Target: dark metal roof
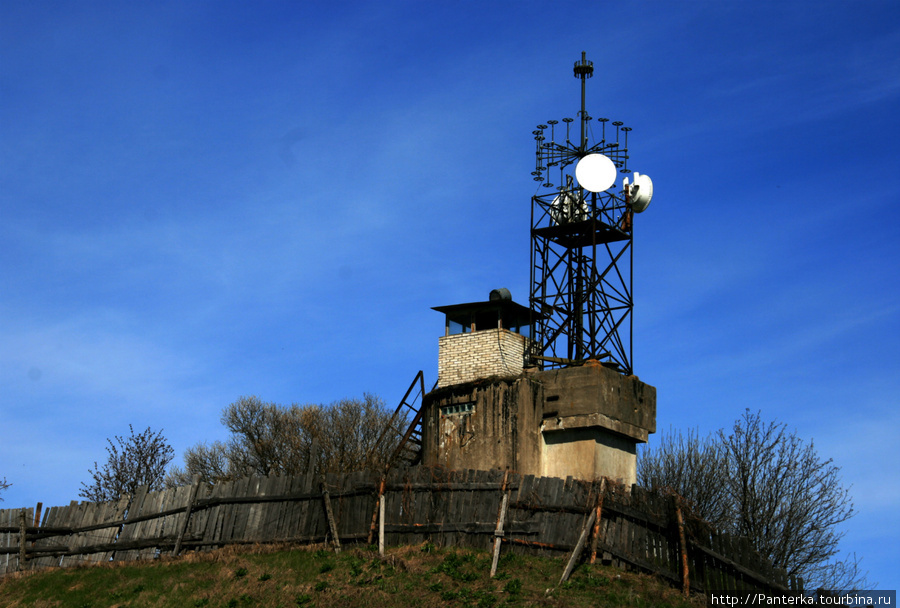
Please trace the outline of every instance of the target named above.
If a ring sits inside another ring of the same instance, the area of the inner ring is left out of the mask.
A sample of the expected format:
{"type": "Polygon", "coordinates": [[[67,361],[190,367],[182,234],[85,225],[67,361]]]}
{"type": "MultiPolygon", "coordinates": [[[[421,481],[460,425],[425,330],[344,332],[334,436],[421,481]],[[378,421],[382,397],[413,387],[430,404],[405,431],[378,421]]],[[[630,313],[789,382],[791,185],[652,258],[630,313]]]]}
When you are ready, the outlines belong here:
{"type": "Polygon", "coordinates": [[[496,300],[490,301],[475,302],[433,307],[431,309],[447,314],[496,310],[500,310],[505,316],[511,313],[515,318],[524,318],[531,314],[531,310],[527,307],[516,303],[511,300],[496,300]]]}

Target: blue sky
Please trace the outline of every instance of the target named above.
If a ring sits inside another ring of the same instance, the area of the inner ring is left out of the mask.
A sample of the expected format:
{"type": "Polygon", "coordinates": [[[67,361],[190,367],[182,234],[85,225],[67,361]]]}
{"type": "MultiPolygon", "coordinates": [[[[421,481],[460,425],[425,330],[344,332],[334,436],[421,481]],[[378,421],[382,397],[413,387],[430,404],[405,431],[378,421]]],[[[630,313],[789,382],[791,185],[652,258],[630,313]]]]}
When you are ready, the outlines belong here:
{"type": "Polygon", "coordinates": [[[219,411],[243,394],[283,403],[326,403],[371,391],[395,405],[419,368],[433,384],[443,318],[430,307],[485,299],[492,288],[508,287],[517,301],[527,301],[533,127],[577,113],[580,92],[571,67],[584,50],[596,67],[588,88],[588,112],[631,125],[629,167],[654,178],[654,202],[635,226],[635,372],[658,389],[658,426],[710,432],[730,425],[747,407],[783,422],[841,467],[859,514],[848,524],[843,549],[860,555],[872,581],[896,590],[900,568],[900,450],[896,443],[900,378],[900,6],[895,2],[434,2],[0,2],[0,476],[11,482],[3,507],[68,504],[96,459],[103,461],[105,439],[134,427],[162,429],[179,454],[198,441],[222,439],[219,411]]]}

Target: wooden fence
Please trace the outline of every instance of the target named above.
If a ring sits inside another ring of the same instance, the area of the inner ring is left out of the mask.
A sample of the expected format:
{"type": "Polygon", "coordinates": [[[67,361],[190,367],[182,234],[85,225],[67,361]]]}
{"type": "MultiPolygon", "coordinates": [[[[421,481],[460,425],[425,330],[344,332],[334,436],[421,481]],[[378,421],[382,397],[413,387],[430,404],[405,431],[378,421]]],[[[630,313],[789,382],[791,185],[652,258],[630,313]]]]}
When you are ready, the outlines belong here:
{"type": "Polygon", "coordinates": [[[583,558],[654,573],[687,590],[782,592],[800,588],[753,551],[747,541],[720,534],[682,512],[676,497],[653,495],[635,486],[629,493],[606,483],[521,475],[499,471],[452,471],[439,468],[417,467],[392,471],[383,479],[370,471],[342,475],[251,478],[210,486],[199,484],[154,492],[142,489],[117,501],[103,503],[77,502],[47,509],[41,517],[40,509],[0,509],[0,573],[101,562],[147,559],[240,543],[331,543],[336,548],[348,543],[409,545],[430,541],[439,546],[461,546],[500,550],[571,556],[570,565],[583,558]]]}

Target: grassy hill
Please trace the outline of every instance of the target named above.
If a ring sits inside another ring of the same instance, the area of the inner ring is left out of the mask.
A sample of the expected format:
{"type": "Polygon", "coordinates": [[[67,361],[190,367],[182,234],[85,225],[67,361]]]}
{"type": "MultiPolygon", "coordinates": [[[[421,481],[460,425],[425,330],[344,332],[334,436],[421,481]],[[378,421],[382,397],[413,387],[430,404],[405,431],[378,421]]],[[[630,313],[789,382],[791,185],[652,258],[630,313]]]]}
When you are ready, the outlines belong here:
{"type": "Polygon", "coordinates": [[[676,589],[653,577],[598,565],[582,564],[565,585],[555,587],[565,566],[564,558],[541,558],[504,553],[495,580],[490,578],[491,555],[484,551],[437,549],[428,543],[418,546],[391,549],[383,559],[372,548],[347,548],[339,555],[323,548],[255,547],[232,547],[212,552],[189,554],[182,558],[54,570],[10,575],[0,579],[0,606],[47,608],[158,607],[261,608],[365,606],[377,607],[518,606],[594,606],[642,608],[695,608],[706,604],[696,598],[687,603],[676,589]]]}

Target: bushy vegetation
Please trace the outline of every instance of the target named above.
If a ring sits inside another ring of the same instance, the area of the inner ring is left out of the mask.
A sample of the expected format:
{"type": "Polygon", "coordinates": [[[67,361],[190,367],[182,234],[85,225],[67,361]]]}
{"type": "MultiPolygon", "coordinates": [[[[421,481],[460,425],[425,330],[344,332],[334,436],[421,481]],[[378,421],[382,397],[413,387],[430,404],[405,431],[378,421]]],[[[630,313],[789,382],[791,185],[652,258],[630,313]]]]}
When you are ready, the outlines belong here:
{"type": "Polygon", "coordinates": [[[832,461],[819,456],[812,442],[806,443],[782,423],[764,421],[760,414],[747,410],[729,431],[723,430],[701,439],[695,431],[663,433],[657,447],[645,450],[638,458],[638,484],[655,491],[677,493],[694,513],[722,531],[748,538],[757,550],[776,566],[805,581],[806,588],[847,589],[866,588],[866,578],[856,558],[836,559],[839,542],[843,536],[842,525],[854,515],[851,495],[841,484],[840,469],[832,461]]]}
{"type": "Polygon", "coordinates": [[[115,436],[113,440],[107,439],[107,461],[100,467],[95,460],[93,470],[89,470],[92,479],[90,483],[83,483],[78,495],[90,501],[101,502],[118,499],[122,494],[133,494],[138,487],[149,486],[151,490],[161,489],[165,478],[166,468],[174,456],[174,451],[160,431],[154,431],[149,427],[139,434],[135,434],[133,427],[129,425],[129,437],[115,436]]]}
{"type": "MultiPolygon", "coordinates": [[[[311,404],[286,406],[271,402],[265,402],[254,396],[241,398],[224,408],[220,419],[230,435],[226,441],[202,442],[187,449],[184,455],[184,466],[172,468],[166,480],[168,486],[188,485],[195,474],[208,484],[243,478],[247,476],[293,475],[306,473],[312,458],[317,473],[342,472],[382,468],[396,447],[400,437],[398,433],[391,433],[378,443],[393,414],[378,397],[366,393],[362,399],[343,399],[328,405],[311,404]]],[[[398,428],[405,426],[405,419],[393,423],[398,428]]]]}

